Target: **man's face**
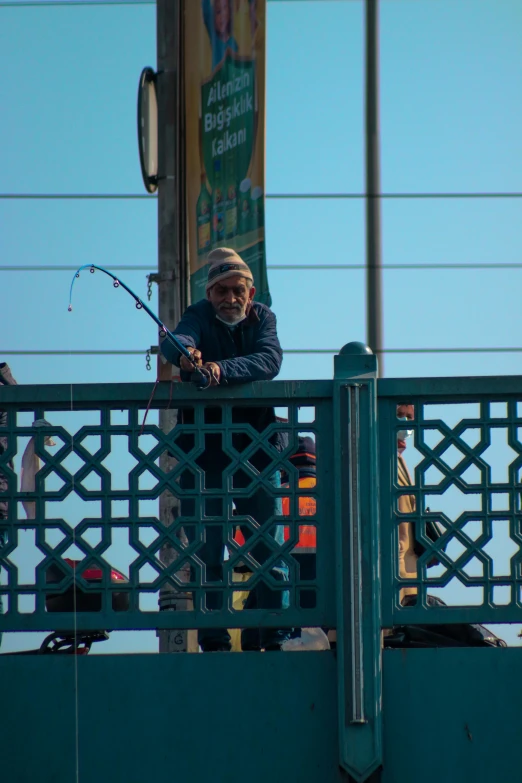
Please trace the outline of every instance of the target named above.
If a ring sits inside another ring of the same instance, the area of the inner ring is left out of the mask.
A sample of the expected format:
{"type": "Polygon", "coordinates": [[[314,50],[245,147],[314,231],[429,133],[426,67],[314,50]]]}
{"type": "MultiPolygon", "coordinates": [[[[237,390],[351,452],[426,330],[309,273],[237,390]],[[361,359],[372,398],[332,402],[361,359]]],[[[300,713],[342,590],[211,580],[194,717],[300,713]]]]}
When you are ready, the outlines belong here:
{"type": "MultiPolygon", "coordinates": [[[[409,421],[414,419],[414,406],[411,404],[401,404],[397,406],[397,419],[406,419],[409,421]]],[[[406,440],[402,439],[397,439],[398,450],[400,454],[405,450],[406,446],[406,440]]],[[[406,425],[403,429],[407,429],[406,425]]]]}
{"type": "Polygon", "coordinates": [[[215,284],[207,293],[207,297],[222,320],[232,324],[238,322],[244,318],[246,314],[247,307],[253,298],[255,293],[255,289],[252,285],[249,289],[249,282],[242,276],[236,275],[215,284]]]}

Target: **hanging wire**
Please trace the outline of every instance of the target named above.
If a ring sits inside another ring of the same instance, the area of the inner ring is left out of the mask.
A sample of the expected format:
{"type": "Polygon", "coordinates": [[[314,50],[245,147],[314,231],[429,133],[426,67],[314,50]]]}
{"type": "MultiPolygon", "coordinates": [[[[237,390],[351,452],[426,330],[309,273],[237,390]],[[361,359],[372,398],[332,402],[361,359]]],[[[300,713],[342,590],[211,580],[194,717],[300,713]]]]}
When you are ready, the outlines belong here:
{"type": "MultiPolygon", "coordinates": [[[[74,709],[75,731],[75,773],[76,783],[79,783],[80,779],[79,748],[79,695],[78,672],[78,629],[77,606],[77,581],[78,572],[76,566],[81,565],[78,561],[73,568],[73,622],[74,644],[73,652],[74,660],[74,709]]],[[[71,413],[74,409],[73,402],[73,385],[71,382],[70,387],[70,407],[71,413]]],[[[72,542],[73,548],[76,547],[76,524],[72,529],[72,542]]],[[[75,474],[71,473],[71,485],[73,496],[75,492],[75,474]]],[[[74,431],[71,434],[71,450],[74,455],[74,431]]]]}

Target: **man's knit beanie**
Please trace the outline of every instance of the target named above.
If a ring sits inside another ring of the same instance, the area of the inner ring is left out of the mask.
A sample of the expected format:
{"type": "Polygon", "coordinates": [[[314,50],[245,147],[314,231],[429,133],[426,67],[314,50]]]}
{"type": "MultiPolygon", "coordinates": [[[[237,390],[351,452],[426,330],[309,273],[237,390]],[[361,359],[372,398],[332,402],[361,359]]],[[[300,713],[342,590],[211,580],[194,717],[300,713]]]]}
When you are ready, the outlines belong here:
{"type": "Polygon", "coordinates": [[[233,249],[223,247],[212,250],[208,256],[208,278],[206,286],[207,293],[215,284],[233,276],[239,275],[250,280],[252,285],[254,282],[253,276],[249,267],[233,249]]]}

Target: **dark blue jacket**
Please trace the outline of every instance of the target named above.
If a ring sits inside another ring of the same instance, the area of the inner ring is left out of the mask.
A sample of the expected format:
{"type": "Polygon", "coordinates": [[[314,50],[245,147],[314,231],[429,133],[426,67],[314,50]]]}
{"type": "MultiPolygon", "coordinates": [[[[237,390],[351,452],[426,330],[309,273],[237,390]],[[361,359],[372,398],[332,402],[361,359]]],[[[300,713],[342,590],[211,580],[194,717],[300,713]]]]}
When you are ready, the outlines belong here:
{"type": "MultiPolygon", "coordinates": [[[[202,354],[203,362],[217,362],[221,369],[221,384],[235,384],[263,380],[272,380],[279,372],[282,361],[282,351],[276,331],[276,317],[267,306],[254,301],[247,318],[232,331],[216,317],[214,309],[209,300],[201,300],[186,310],[174,333],[185,346],[198,348],[202,354]]],[[[257,407],[234,405],[232,411],[232,422],[249,424],[260,432],[276,421],[273,407],[257,407]]],[[[165,340],[161,344],[162,352],[168,361],[179,366],[180,354],[172,344],[165,340]]],[[[194,410],[186,409],[179,413],[178,421],[188,424],[193,423],[194,410]]],[[[234,447],[240,450],[248,445],[244,435],[235,435],[234,447]]],[[[208,423],[217,423],[221,420],[218,414],[215,422],[209,409],[205,415],[208,423]]],[[[282,441],[277,433],[270,441],[280,450],[282,441]]],[[[254,459],[253,464],[260,471],[266,467],[262,459],[258,464],[254,459]]],[[[181,371],[182,381],[190,381],[190,374],[181,371]]],[[[213,450],[208,445],[206,451],[213,450]]]]}
{"type": "MultiPolygon", "coordinates": [[[[202,354],[203,362],[217,362],[221,370],[221,383],[235,384],[261,380],[272,380],[279,373],[282,361],[282,351],[276,329],[276,317],[267,306],[254,301],[247,318],[232,331],[217,318],[213,307],[209,301],[205,299],[189,307],[184,314],[174,333],[185,346],[198,348],[202,354]]],[[[164,340],[161,346],[162,352],[168,361],[179,366],[180,354],[168,340],[164,340]]],[[[182,380],[189,380],[189,374],[182,373],[182,380]]]]}

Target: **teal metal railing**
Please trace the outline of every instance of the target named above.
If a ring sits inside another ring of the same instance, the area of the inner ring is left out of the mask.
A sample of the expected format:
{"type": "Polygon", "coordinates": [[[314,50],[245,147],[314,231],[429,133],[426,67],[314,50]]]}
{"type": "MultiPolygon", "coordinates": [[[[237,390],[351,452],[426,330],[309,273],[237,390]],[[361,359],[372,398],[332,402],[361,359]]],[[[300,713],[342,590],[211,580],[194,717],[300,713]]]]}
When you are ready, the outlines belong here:
{"type": "Polygon", "coordinates": [[[1,430],[0,471],[9,484],[0,501],[7,504],[7,519],[0,519],[0,592],[4,605],[0,631],[59,631],[74,627],[86,630],[325,627],[337,629],[339,762],[356,780],[364,781],[382,762],[381,673],[381,629],[406,624],[521,621],[522,555],[522,377],[377,380],[376,358],[358,344],[349,344],[335,359],[334,380],[321,382],[273,382],[199,392],[188,385],[159,384],[146,425],[142,422],[152,388],[149,384],[0,387],[0,409],[7,411],[7,426],[1,430]],[[317,458],[317,486],[300,488],[290,459],[302,434],[314,439],[317,458]],[[397,417],[397,404],[413,405],[412,437],[404,454],[412,482],[406,487],[398,481],[397,431],[406,427],[397,417]],[[399,572],[399,526],[408,523],[423,551],[408,579],[399,572]],[[251,592],[262,583],[281,598],[275,609],[237,609],[237,592],[251,592]],[[51,612],[53,600],[74,587],[96,603],[96,611],[51,612]],[[303,572],[296,551],[302,524],[316,527],[317,545],[312,571],[303,572]],[[209,569],[204,546],[215,537],[228,553],[219,574],[209,569]],[[249,410],[274,408],[279,417],[260,432],[249,422],[249,410]],[[166,433],[159,428],[158,411],[184,408],[184,420],[166,433]],[[20,461],[30,443],[41,462],[32,487],[20,461]],[[303,519],[299,511],[299,497],[313,497],[316,513],[303,519]],[[167,518],[159,515],[159,498],[168,494],[174,511],[167,518]],[[417,597],[412,607],[401,604],[401,591],[408,587],[417,597]],[[414,499],[414,509],[406,514],[398,508],[402,494],[414,499]],[[441,535],[432,541],[426,524],[435,522],[441,535]],[[442,597],[448,606],[430,606],[430,595],[442,597]],[[33,428],[33,420],[45,419],[49,426],[33,428]],[[288,515],[282,514],[282,499],[288,500],[288,515]],[[113,568],[121,572],[125,580],[114,580],[113,568]],[[280,484],[281,473],[289,476],[285,487],[280,484]]]}
{"type": "Polygon", "coordinates": [[[149,421],[143,428],[143,418],[151,391],[151,385],[18,386],[0,388],[0,409],[7,411],[7,425],[0,433],[6,448],[0,456],[0,473],[7,478],[7,518],[0,521],[0,595],[4,602],[0,631],[60,631],[73,628],[88,630],[319,627],[337,629],[338,643],[340,765],[361,781],[381,764],[379,535],[377,506],[376,359],[356,343],[337,357],[333,382],[271,382],[199,392],[191,386],[160,384],[152,403],[149,421]],[[314,439],[316,452],[316,486],[301,488],[289,457],[295,452],[300,434],[314,439]],[[271,608],[238,608],[234,598],[240,592],[252,593],[260,583],[282,598],[271,608]],[[311,569],[302,569],[296,550],[303,524],[316,527],[316,550],[311,569]],[[31,442],[41,463],[32,487],[20,479],[21,457],[31,442]],[[214,538],[225,544],[228,556],[219,572],[209,569],[204,547],[214,538]],[[164,408],[185,410],[183,421],[165,434],[153,418],[164,408]],[[262,407],[274,409],[279,417],[260,432],[248,422],[250,410],[262,407]],[[56,597],[73,594],[76,585],[76,611],[56,611],[56,597]],[[315,499],[315,515],[300,516],[299,500],[302,496],[315,499]],[[159,498],[165,492],[174,511],[169,519],[159,516],[159,498]],[[92,598],[97,611],[83,611],[83,598],[92,598]],[[35,430],[32,422],[43,419],[49,424],[35,430]],[[288,514],[282,514],[282,500],[287,498],[288,514]],[[287,474],[286,486],[279,486],[282,473],[287,474]],[[114,579],[113,568],[125,578],[114,579]]]}
{"type": "Polygon", "coordinates": [[[409,623],[509,623],[522,621],[521,585],[522,501],[522,376],[496,378],[440,378],[379,380],[380,513],[382,536],[382,620],[384,627],[409,623]],[[400,578],[397,558],[399,524],[409,522],[415,527],[417,539],[425,550],[419,557],[416,578],[400,578]],[[397,430],[406,427],[413,429],[413,438],[404,455],[410,463],[411,487],[401,486],[398,481],[396,450],[397,430]],[[414,405],[414,420],[406,425],[397,420],[397,406],[400,402],[414,405]],[[414,586],[417,592],[416,605],[405,607],[400,602],[401,590],[414,586]],[[407,514],[399,511],[399,497],[405,494],[414,497],[415,510],[407,514]],[[427,595],[442,597],[448,607],[428,605],[427,595]],[[435,541],[428,534],[426,525],[435,522],[441,534],[435,541]]]}
{"type": "Polygon", "coordinates": [[[9,446],[0,457],[0,470],[8,479],[8,519],[0,521],[3,613],[0,617],[0,631],[59,630],[71,626],[70,614],[48,611],[53,598],[71,589],[74,581],[84,594],[100,597],[97,612],[77,612],[76,625],[84,630],[281,626],[313,626],[335,627],[333,497],[332,383],[273,383],[201,393],[188,385],[159,386],[152,408],[184,408],[186,421],[165,435],[155,423],[141,424],[152,387],[148,385],[23,386],[2,388],[1,408],[7,411],[7,427],[0,433],[9,446]],[[293,552],[299,537],[298,495],[314,496],[317,514],[305,522],[315,526],[318,540],[315,575],[303,580],[293,552]],[[236,611],[232,605],[238,586],[233,577],[238,569],[251,574],[240,590],[251,591],[262,579],[272,591],[284,593],[283,609],[236,611]],[[301,432],[310,435],[317,445],[317,484],[313,489],[299,490],[296,470],[289,461],[301,432]],[[209,574],[201,551],[211,535],[221,537],[229,552],[221,575],[209,574]],[[31,437],[41,463],[32,492],[20,487],[20,459],[31,437]],[[247,422],[250,410],[266,406],[284,414],[260,433],[247,422]],[[159,520],[157,498],[165,492],[182,503],[175,519],[159,520]],[[157,611],[170,606],[172,595],[189,597],[193,607],[185,611],[157,611]],[[251,508],[265,505],[272,503],[273,514],[264,513],[261,525],[251,508]],[[210,593],[221,595],[221,609],[208,609],[210,593]],[[129,580],[124,583],[111,579],[111,567],[116,568],[129,580]],[[22,503],[34,503],[34,519],[27,519],[22,503]],[[99,569],[101,579],[93,583],[82,575],[99,569]],[[288,498],[290,515],[282,517],[281,498],[288,498]],[[34,430],[32,420],[45,419],[50,426],[34,430]],[[282,471],[290,477],[286,487],[277,486],[282,471]],[[222,474],[221,486],[215,485],[216,461],[222,474]],[[128,598],[128,607],[114,599],[123,592],[128,598]],[[284,573],[284,581],[274,580],[274,568],[284,573]],[[74,523],[64,515],[63,505],[73,513],[74,523]],[[128,552],[124,563],[117,543],[128,552]],[[32,578],[21,575],[33,564],[32,578]],[[247,541],[238,544],[238,527],[247,541]],[[212,449],[212,465],[204,456],[212,449]],[[57,446],[45,445],[49,435],[57,446]],[[79,561],[74,572],[69,560],[79,561]]]}

